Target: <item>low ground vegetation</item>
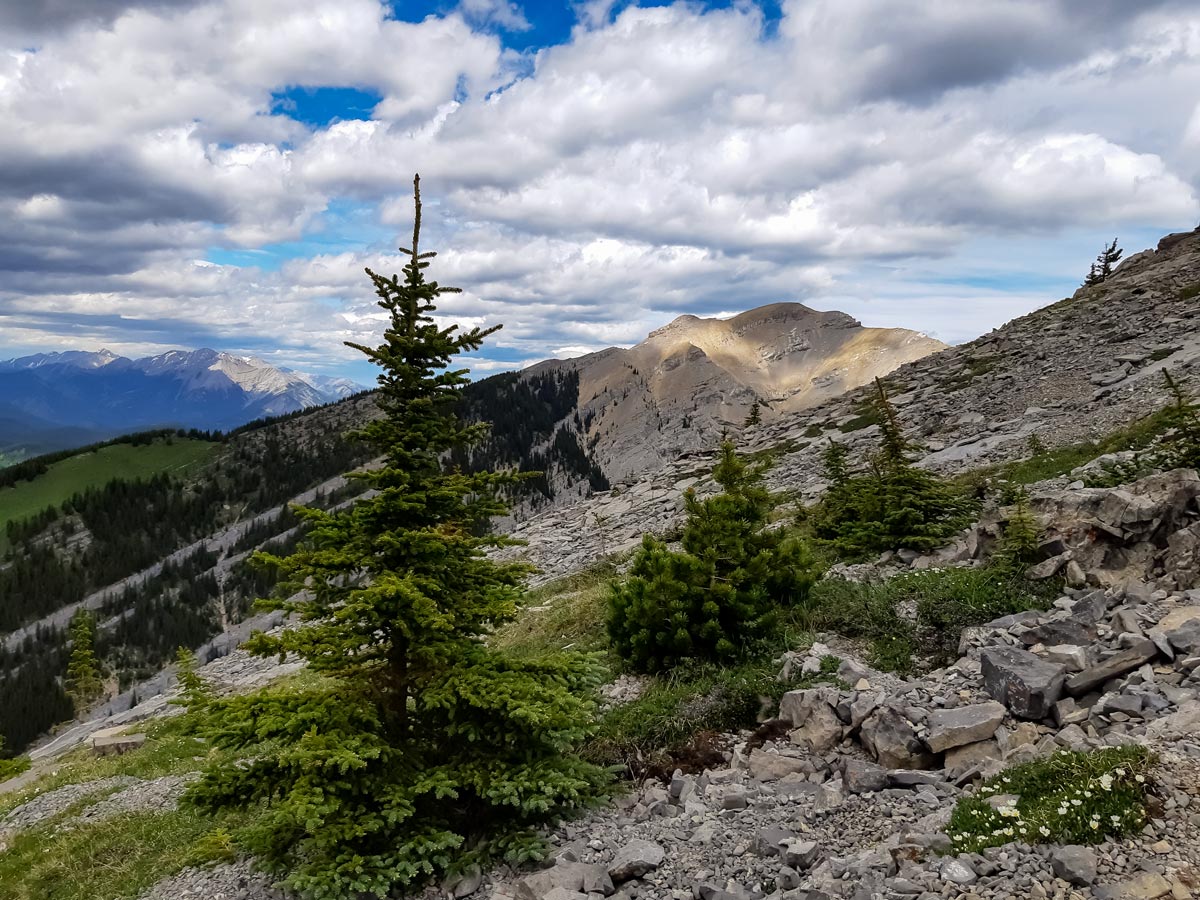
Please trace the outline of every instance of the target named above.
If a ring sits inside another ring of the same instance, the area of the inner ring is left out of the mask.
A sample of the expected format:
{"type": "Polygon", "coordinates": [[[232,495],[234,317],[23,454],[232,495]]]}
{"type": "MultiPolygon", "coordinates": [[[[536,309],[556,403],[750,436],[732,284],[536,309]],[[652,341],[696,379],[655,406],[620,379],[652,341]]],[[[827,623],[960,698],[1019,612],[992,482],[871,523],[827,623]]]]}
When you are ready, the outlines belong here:
{"type": "Polygon", "coordinates": [[[977,852],[1013,841],[1033,843],[1090,844],[1138,832],[1147,820],[1146,803],[1152,789],[1153,756],[1142,746],[1127,746],[1087,752],[1065,751],[1011,768],[981,784],[977,792],[958,801],[947,828],[955,852],[977,852]]]}

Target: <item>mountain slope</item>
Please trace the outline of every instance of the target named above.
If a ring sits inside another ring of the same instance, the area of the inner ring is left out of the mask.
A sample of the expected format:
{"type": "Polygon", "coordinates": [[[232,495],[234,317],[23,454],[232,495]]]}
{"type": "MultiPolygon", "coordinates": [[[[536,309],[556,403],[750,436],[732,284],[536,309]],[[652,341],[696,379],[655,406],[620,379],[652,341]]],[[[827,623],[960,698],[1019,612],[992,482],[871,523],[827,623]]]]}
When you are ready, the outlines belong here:
{"type": "Polygon", "coordinates": [[[476,454],[482,465],[522,463],[506,445],[509,428],[526,428],[527,419],[510,425],[501,409],[522,407],[517,391],[551,392],[561,414],[529,442],[530,453],[543,453],[554,472],[549,487],[562,495],[597,487],[593,469],[614,482],[663,466],[685,451],[711,447],[724,431],[741,429],[754,408],[765,422],[821,402],[945,347],[941,342],[906,329],[865,328],[845,313],[816,311],[797,303],[779,303],[750,310],[730,319],[704,319],[689,315],[680,317],[629,349],[613,348],[567,360],[547,360],[516,374],[485,379],[467,392],[476,399],[477,417],[497,421],[494,445],[476,454]],[[563,448],[588,462],[564,464],[563,448]],[[558,451],[546,451],[557,441],[558,451]]]}
{"type": "MultiPolygon", "coordinates": [[[[1102,451],[1092,443],[1145,417],[1170,401],[1161,372],[1166,368],[1191,396],[1200,396],[1200,231],[1165,236],[1154,249],[1130,256],[1108,280],[1013,321],[973,341],[928,355],[899,367],[884,380],[911,439],[924,448],[922,465],[946,472],[964,472],[1026,460],[1045,473],[1068,470],[1102,451]]],[[[515,526],[513,534],[529,543],[523,552],[550,577],[576,571],[603,555],[635,545],[645,531],[666,532],[680,520],[682,490],[693,484],[705,485],[714,442],[697,447],[662,466],[649,467],[613,491],[545,512],[515,526]]],[[[742,449],[775,460],[767,476],[770,489],[812,500],[826,485],[820,456],[831,438],[847,445],[851,461],[864,460],[875,448],[878,429],[863,411],[874,390],[868,385],[741,431],[737,438],[742,449]]]]}
{"type": "Polygon", "coordinates": [[[104,350],[97,353],[78,351],[42,354],[0,362],[0,448],[0,453],[31,455],[132,431],[161,427],[227,429],[251,421],[341,399],[362,388],[342,379],[327,379],[279,369],[259,360],[206,350],[176,351],[133,361],[104,350]]]}

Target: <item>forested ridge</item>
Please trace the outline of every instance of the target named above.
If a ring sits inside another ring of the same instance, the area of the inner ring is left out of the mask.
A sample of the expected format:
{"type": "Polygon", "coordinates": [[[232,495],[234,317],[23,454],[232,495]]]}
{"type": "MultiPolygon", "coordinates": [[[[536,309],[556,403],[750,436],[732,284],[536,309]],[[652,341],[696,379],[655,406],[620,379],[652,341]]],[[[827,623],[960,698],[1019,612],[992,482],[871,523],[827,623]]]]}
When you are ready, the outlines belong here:
{"type": "MultiPolygon", "coordinates": [[[[204,434],[224,444],[213,460],[187,479],[163,474],[144,479],[114,480],[77,494],[63,504],[6,526],[7,547],[0,559],[0,638],[148,567],[232,523],[253,517],[367,461],[367,449],[343,434],[372,413],[370,406],[355,398],[306,416],[289,415],[226,435],[204,434]]],[[[97,650],[113,688],[122,688],[158,670],[180,646],[195,648],[247,613],[254,598],[273,588],[273,576],[237,563],[218,580],[214,567],[219,555],[203,548],[108,599],[98,612],[97,650]]],[[[72,712],[61,682],[66,663],[66,636],[59,628],[40,628],[16,645],[0,648],[0,730],[8,752],[16,752],[72,712]]],[[[297,526],[295,518],[287,511],[249,529],[226,553],[241,554],[297,526]]],[[[62,456],[20,464],[21,478],[34,478],[62,456]]],[[[130,437],[127,441],[166,439],[167,432],[130,437]]],[[[346,493],[339,491],[319,501],[334,503],[346,493]]]]}
{"type": "Polygon", "coordinates": [[[608,480],[583,446],[588,424],[578,413],[579,373],[562,370],[531,375],[516,372],[500,374],[472,383],[465,388],[455,412],[467,421],[485,421],[491,424],[491,432],[484,441],[470,448],[456,448],[451,454],[452,462],[468,472],[513,468],[523,472],[541,473],[513,487],[515,498],[531,500],[534,506],[555,498],[555,483],[586,481],[592,490],[608,490],[608,480]]]}

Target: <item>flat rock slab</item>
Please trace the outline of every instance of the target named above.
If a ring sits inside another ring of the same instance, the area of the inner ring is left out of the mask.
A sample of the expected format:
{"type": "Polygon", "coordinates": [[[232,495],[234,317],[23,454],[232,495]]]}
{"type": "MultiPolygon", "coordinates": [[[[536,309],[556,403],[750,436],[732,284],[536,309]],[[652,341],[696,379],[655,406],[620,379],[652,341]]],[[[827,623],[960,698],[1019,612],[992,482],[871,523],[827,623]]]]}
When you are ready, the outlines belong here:
{"type": "Polygon", "coordinates": [[[939,753],[949,749],[985,740],[993,736],[1007,714],[1007,709],[1002,703],[992,701],[949,709],[937,709],[932,712],[929,719],[929,732],[925,740],[932,751],[939,753]]]}
{"type": "Polygon", "coordinates": [[[118,755],[139,748],[144,745],[147,739],[146,735],[142,733],[127,735],[98,735],[93,737],[92,744],[94,752],[98,755],[118,755]]]}
{"type": "Polygon", "coordinates": [[[1158,648],[1152,640],[1145,638],[1135,640],[1133,645],[1102,662],[1075,674],[1066,681],[1066,691],[1073,696],[1081,696],[1101,686],[1108,681],[1135,669],[1157,656],[1159,652],[1158,648]]]}
{"type": "Polygon", "coordinates": [[[638,878],[655,869],[662,863],[665,857],[665,849],[657,843],[639,839],[631,841],[618,851],[608,869],[608,874],[614,883],[620,883],[634,878],[638,878]]]}

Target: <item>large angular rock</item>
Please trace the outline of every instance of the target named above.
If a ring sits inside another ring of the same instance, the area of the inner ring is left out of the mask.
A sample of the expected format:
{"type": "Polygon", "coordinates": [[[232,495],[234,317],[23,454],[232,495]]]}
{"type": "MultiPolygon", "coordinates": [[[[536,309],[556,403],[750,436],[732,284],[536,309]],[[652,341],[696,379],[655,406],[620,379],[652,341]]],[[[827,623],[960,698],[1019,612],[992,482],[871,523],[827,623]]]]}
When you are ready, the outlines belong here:
{"type": "Polygon", "coordinates": [[[840,699],[839,691],[828,688],[816,688],[789,692],[782,697],[780,703],[780,717],[791,722],[794,727],[789,736],[792,743],[808,749],[814,753],[825,753],[842,741],[843,725],[836,712],[836,707],[840,699]]]}
{"type": "Polygon", "coordinates": [[[863,722],[861,733],[861,741],[882,767],[891,768],[926,769],[933,767],[935,758],[902,713],[893,707],[881,707],[863,722]]]}
{"type": "Polygon", "coordinates": [[[998,771],[1002,766],[1003,754],[995,740],[988,739],[975,743],[953,748],[946,751],[944,762],[946,776],[952,781],[958,782],[977,775],[986,777],[998,771]]]}
{"type": "Polygon", "coordinates": [[[1141,666],[1158,655],[1158,649],[1154,642],[1147,638],[1136,638],[1131,646],[1098,664],[1075,674],[1066,681],[1066,691],[1073,696],[1081,696],[1101,686],[1110,679],[1115,678],[1141,666]]]}
{"type": "Polygon", "coordinates": [[[926,741],[932,751],[939,753],[951,748],[978,742],[992,737],[1008,712],[1004,704],[993,701],[950,709],[933,710],[929,720],[929,730],[926,741]]]}
{"type": "Polygon", "coordinates": [[[1200,654],[1200,618],[1187,621],[1164,635],[1170,645],[1176,652],[1187,655],[1193,655],[1200,654]]]}
{"type": "Polygon", "coordinates": [[[879,766],[860,760],[849,758],[843,763],[843,780],[847,789],[850,793],[857,794],[880,791],[886,788],[889,783],[887,771],[879,766]]]}
{"type": "Polygon", "coordinates": [[[1095,882],[1097,875],[1097,856],[1090,848],[1078,845],[1068,845],[1056,849],[1051,856],[1051,863],[1055,875],[1073,885],[1086,886],[1095,882]]]}
{"type": "Polygon", "coordinates": [[[751,776],[760,781],[776,781],[788,775],[804,773],[809,769],[809,765],[804,759],[787,756],[779,753],[771,753],[757,749],[751,752],[748,762],[748,766],[751,776]]]}
{"type": "Polygon", "coordinates": [[[638,878],[655,869],[660,865],[665,857],[665,850],[659,844],[645,840],[635,839],[620,849],[609,866],[608,874],[614,883],[620,883],[634,878],[638,878]]]}
{"type": "Polygon", "coordinates": [[[995,700],[1004,704],[1015,716],[1035,720],[1045,718],[1062,694],[1066,673],[1065,667],[1044,660],[1027,651],[1010,647],[997,647],[983,651],[981,658],[984,689],[995,700]]]}

